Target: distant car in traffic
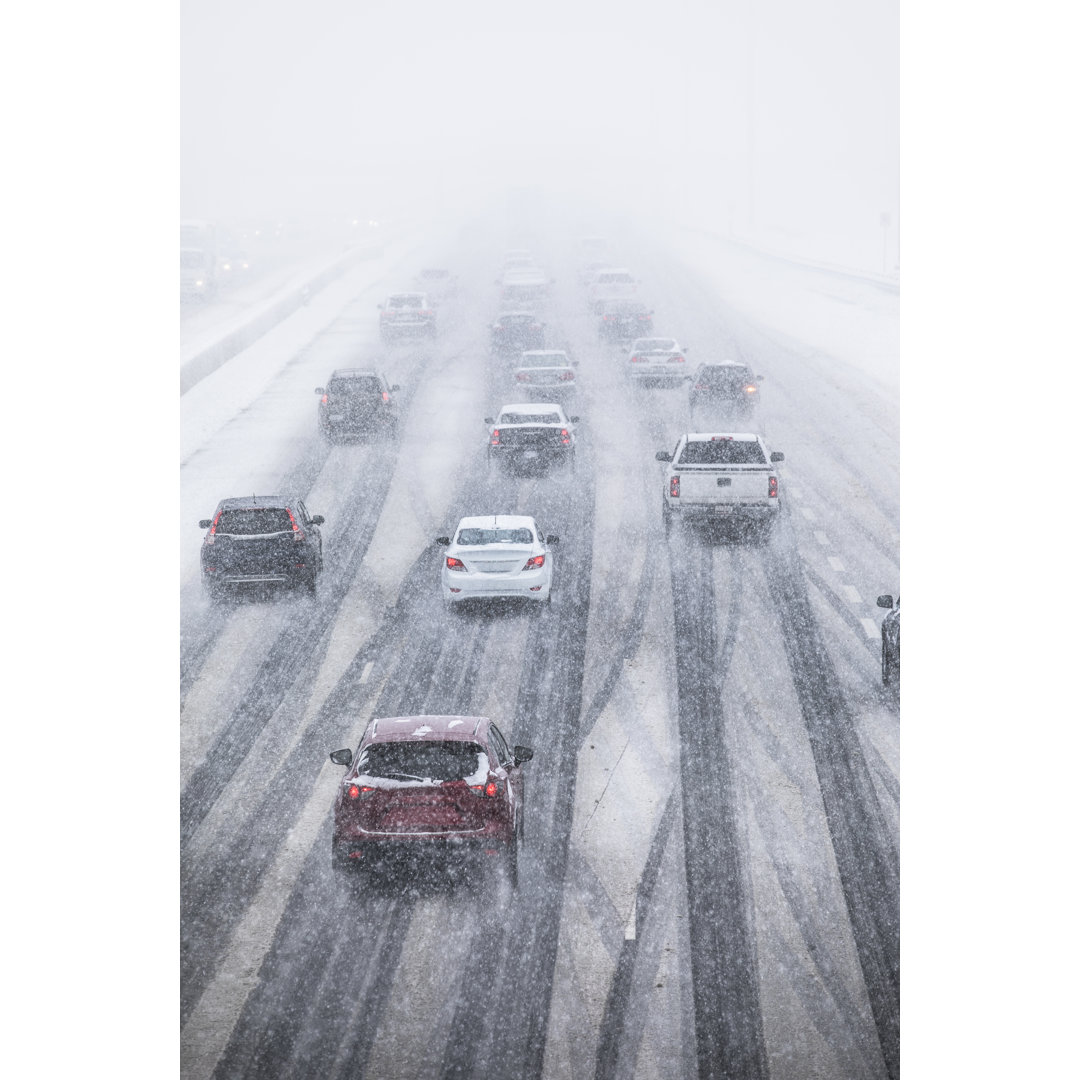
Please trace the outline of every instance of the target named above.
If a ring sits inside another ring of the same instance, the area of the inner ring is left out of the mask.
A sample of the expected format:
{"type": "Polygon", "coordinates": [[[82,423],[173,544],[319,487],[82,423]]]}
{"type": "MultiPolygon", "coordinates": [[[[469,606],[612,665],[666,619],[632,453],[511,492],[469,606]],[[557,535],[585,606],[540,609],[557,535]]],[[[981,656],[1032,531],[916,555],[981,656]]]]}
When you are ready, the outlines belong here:
{"type": "Polygon", "coordinates": [[[576,369],[578,361],[572,361],[564,350],[529,350],[521,354],[518,368],[514,371],[515,392],[526,392],[536,400],[564,400],[575,396],[577,387],[576,369]]]}
{"type": "Polygon", "coordinates": [[[669,382],[683,380],[686,372],[685,361],[686,349],[682,347],[676,339],[667,337],[647,337],[637,339],[631,344],[628,354],[628,369],[631,379],[638,381],[647,380],[669,382]]]}
{"type": "Polygon", "coordinates": [[[516,356],[525,350],[543,349],[545,324],[533,311],[505,311],[490,326],[491,340],[490,344],[491,350],[494,354],[516,356]]]}
{"type": "Polygon", "coordinates": [[[882,622],[881,630],[882,646],[881,661],[883,686],[890,688],[899,687],[900,671],[900,598],[898,594],[895,599],[890,593],[878,597],[876,602],[879,607],[890,609],[882,622]]]}
{"type": "Polygon", "coordinates": [[[434,303],[439,303],[454,295],[457,290],[457,278],[446,269],[442,268],[424,268],[416,276],[415,283],[429,298],[434,303]]]}
{"type": "Polygon", "coordinates": [[[504,405],[497,418],[484,418],[488,428],[488,455],[489,465],[515,466],[520,469],[544,467],[557,462],[565,462],[574,468],[576,439],[575,426],[579,417],[567,417],[560,404],[538,401],[530,401],[504,405]]]}
{"type": "Polygon", "coordinates": [[[609,342],[617,342],[631,340],[649,335],[653,329],[653,312],[641,301],[618,299],[599,302],[596,309],[598,334],[601,340],[609,342]]]}
{"type": "Polygon", "coordinates": [[[332,751],[330,759],[347,770],[335,797],[331,855],[333,872],[344,875],[358,869],[368,871],[392,855],[420,858],[427,863],[443,858],[500,856],[512,886],[517,887],[520,846],[524,843],[525,789],[522,766],[533,757],[533,749],[518,744],[511,749],[500,729],[486,716],[420,715],[374,718],[368,723],[355,754],[348,748],[332,751]]]}
{"type": "Polygon", "coordinates": [[[545,603],[550,601],[553,573],[550,546],[558,543],[558,536],[544,534],[532,516],[502,514],[462,518],[453,537],[438,537],[435,542],[448,548],[440,568],[440,591],[444,603],[451,608],[467,599],[518,598],[545,603]]]}
{"type": "Polygon", "coordinates": [[[388,342],[401,337],[422,336],[434,338],[437,332],[436,315],[434,306],[425,292],[391,294],[384,303],[379,304],[380,314],[380,332],[384,341],[388,342]]]}
{"type": "Polygon", "coordinates": [[[399,418],[395,394],[400,388],[397,384],[390,385],[382,375],[372,369],[358,368],[342,368],[334,371],[325,387],[316,387],[315,393],[321,395],[318,407],[318,425],[321,436],[331,440],[343,435],[364,436],[378,434],[394,437],[397,433],[399,418]]]}
{"type": "Polygon", "coordinates": [[[199,526],[206,530],[200,555],[204,588],[209,598],[218,599],[231,590],[246,586],[300,585],[313,595],[316,591],[317,578],[323,567],[322,537],[319,528],[325,521],[321,515],[310,516],[302,500],[294,496],[271,495],[260,496],[221,499],[212,518],[200,520],[199,526]]]}
{"type": "Polygon", "coordinates": [[[597,272],[588,287],[587,291],[589,303],[595,314],[598,302],[610,299],[624,299],[632,298],[636,292],[638,283],[630,271],[624,268],[615,268],[607,267],[597,272]]]}
{"type": "Polygon", "coordinates": [[[747,365],[735,362],[702,363],[690,377],[689,396],[689,405],[692,415],[698,411],[713,410],[731,410],[744,417],[753,416],[760,394],[759,385],[763,377],[755,374],[747,365]]]}

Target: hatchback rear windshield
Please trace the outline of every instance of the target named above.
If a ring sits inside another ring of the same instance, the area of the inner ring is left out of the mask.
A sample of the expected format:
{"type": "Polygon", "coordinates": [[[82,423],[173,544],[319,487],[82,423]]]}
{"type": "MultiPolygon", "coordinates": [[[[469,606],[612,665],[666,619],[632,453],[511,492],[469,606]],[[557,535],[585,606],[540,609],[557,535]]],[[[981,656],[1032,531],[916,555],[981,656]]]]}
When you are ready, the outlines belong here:
{"type": "Polygon", "coordinates": [[[741,367],[717,367],[705,367],[698,372],[697,381],[711,387],[736,387],[741,388],[749,384],[753,381],[748,369],[741,367]]]}
{"type": "Polygon", "coordinates": [[[421,308],[423,296],[418,295],[400,295],[390,297],[388,306],[392,308],[421,308]]]}
{"type": "Polygon", "coordinates": [[[551,413],[523,414],[510,412],[501,414],[498,419],[498,424],[502,425],[560,423],[560,418],[557,414],[551,413]]]}
{"type": "Polygon", "coordinates": [[[356,376],[358,377],[338,378],[332,379],[329,385],[329,392],[339,394],[379,393],[382,389],[380,381],[376,376],[356,376]]]}
{"type": "Polygon", "coordinates": [[[637,342],[635,352],[667,352],[674,351],[677,347],[677,342],[673,339],[665,339],[656,338],[652,339],[641,339],[637,342]]]}
{"type": "Polygon", "coordinates": [[[534,538],[531,530],[527,528],[505,529],[464,528],[459,531],[457,538],[457,544],[463,546],[469,546],[499,543],[532,544],[534,538]]]}
{"type": "Polygon", "coordinates": [[[546,355],[539,355],[524,353],[522,356],[522,367],[540,368],[549,367],[553,367],[560,368],[570,366],[568,357],[564,354],[546,355]]]}
{"type": "Polygon", "coordinates": [[[216,533],[236,536],[273,534],[292,530],[292,522],[287,511],[282,508],[252,508],[222,511],[216,527],[216,533]]]}
{"type": "Polygon", "coordinates": [[[478,776],[485,778],[488,770],[487,755],[478,743],[458,741],[424,742],[395,742],[370,743],[361,753],[358,765],[358,774],[377,778],[431,780],[470,780],[478,776]]]}
{"type": "Polygon", "coordinates": [[[706,464],[768,464],[760,444],[755,441],[742,441],[729,439],[711,441],[691,441],[686,443],[679,458],[678,465],[706,464]]]}

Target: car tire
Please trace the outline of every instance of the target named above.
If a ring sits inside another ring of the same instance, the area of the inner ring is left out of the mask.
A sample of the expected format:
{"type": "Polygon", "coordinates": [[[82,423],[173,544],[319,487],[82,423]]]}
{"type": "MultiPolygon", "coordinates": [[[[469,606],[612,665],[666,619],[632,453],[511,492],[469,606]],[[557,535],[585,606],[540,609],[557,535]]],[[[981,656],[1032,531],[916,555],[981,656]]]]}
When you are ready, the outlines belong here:
{"type": "Polygon", "coordinates": [[[519,882],[519,838],[516,832],[514,836],[507,846],[506,859],[506,864],[507,874],[511,888],[517,890],[519,882]]]}
{"type": "Polygon", "coordinates": [[[218,606],[222,604],[226,598],[226,593],[224,588],[218,585],[204,582],[203,587],[204,596],[211,605],[218,606]]]}
{"type": "Polygon", "coordinates": [[[662,504],[662,519],[665,535],[670,537],[674,526],[674,517],[665,500],[662,504]]]}
{"type": "Polygon", "coordinates": [[[317,571],[313,570],[303,576],[301,580],[304,590],[309,596],[314,597],[317,595],[317,571]]]}
{"type": "Polygon", "coordinates": [[[776,525],[775,517],[759,522],[758,529],[759,539],[762,544],[766,544],[771,541],[776,525]]]}

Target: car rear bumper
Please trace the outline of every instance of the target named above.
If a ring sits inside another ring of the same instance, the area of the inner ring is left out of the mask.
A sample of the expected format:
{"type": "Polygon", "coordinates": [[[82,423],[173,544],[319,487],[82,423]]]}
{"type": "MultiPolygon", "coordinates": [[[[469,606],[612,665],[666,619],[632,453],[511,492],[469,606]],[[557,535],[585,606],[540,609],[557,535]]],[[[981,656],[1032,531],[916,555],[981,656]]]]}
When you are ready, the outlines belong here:
{"type": "Polygon", "coordinates": [[[669,511],[686,520],[697,519],[733,519],[756,520],[771,519],[779,513],[779,500],[774,499],[769,502],[739,503],[714,503],[710,504],[694,503],[681,504],[676,500],[665,500],[665,505],[669,511]]]}
{"type": "Polygon", "coordinates": [[[539,601],[547,600],[551,587],[551,575],[545,568],[538,570],[525,571],[513,574],[491,573],[466,573],[442,570],[441,592],[444,600],[450,603],[458,603],[471,599],[494,598],[521,598],[539,601]]]}

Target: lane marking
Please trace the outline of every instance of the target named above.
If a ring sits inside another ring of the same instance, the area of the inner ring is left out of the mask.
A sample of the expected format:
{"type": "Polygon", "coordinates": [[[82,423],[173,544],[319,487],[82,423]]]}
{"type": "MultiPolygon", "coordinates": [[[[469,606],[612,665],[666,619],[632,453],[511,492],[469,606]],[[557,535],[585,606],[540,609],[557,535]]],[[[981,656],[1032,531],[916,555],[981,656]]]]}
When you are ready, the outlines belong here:
{"type": "Polygon", "coordinates": [[[358,682],[363,685],[368,679],[373,667],[373,661],[371,659],[365,664],[358,682]]]}
{"type": "Polygon", "coordinates": [[[625,929],[624,936],[624,940],[636,940],[636,921],[637,897],[635,892],[635,894],[628,922],[625,929]]]}
{"type": "Polygon", "coordinates": [[[821,546],[826,547],[832,546],[828,536],[823,532],[815,530],[814,535],[817,541],[821,546]]]}
{"type": "Polygon", "coordinates": [[[809,520],[816,520],[816,516],[814,512],[811,508],[807,507],[802,507],[801,510],[802,514],[809,520]]]}
{"type": "Polygon", "coordinates": [[[849,584],[845,584],[841,587],[849,599],[854,603],[862,603],[863,601],[855,587],[849,584]]]}
{"type": "Polygon", "coordinates": [[[868,637],[874,639],[878,637],[878,627],[870,618],[862,617],[860,621],[868,637]]]}
{"type": "Polygon", "coordinates": [[[828,556],[828,562],[833,569],[838,572],[844,572],[845,568],[843,562],[838,557],[832,556],[828,556]]]}

